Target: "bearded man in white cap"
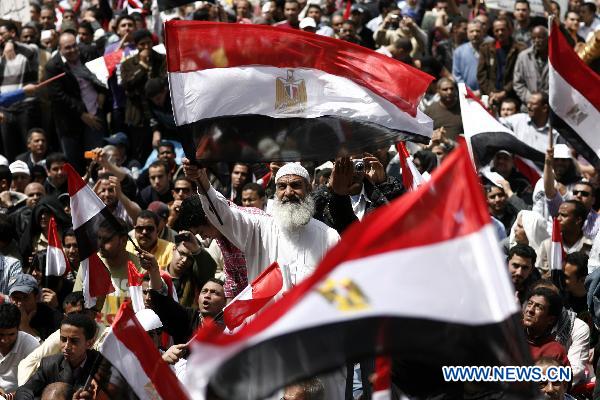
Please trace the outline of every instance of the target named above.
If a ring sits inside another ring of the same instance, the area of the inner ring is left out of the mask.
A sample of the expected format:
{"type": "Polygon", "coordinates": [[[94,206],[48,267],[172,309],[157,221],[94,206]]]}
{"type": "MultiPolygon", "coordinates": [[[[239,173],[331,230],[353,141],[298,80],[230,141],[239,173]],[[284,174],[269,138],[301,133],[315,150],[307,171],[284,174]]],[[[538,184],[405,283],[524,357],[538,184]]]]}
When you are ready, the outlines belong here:
{"type": "Polygon", "coordinates": [[[184,170],[189,179],[194,180],[205,189],[223,222],[222,226],[217,217],[211,210],[207,197],[200,191],[201,202],[209,220],[223,235],[246,255],[248,278],[249,283],[276,260],[280,266],[289,268],[291,283],[296,284],[312,273],[329,248],[339,242],[339,236],[336,231],[312,217],[314,212],[314,202],[310,194],[311,188],[309,183],[310,179],[307,170],[299,164],[291,163],[286,164],[278,170],[275,179],[276,192],[272,210],[272,216],[245,213],[234,207],[230,207],[226,199],[211,187],[205,170],[192,165],[188,160],[184,160],[184,170]]]}

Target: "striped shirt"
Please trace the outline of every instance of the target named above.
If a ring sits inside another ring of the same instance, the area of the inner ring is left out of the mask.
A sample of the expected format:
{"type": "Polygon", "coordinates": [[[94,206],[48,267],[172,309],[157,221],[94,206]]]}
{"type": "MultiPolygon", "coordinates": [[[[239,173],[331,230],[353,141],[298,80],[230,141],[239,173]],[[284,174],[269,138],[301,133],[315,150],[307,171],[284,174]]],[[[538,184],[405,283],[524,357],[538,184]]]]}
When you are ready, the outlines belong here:
{"type": "Polygon", "coordinates": [[[13,282],[17,275],[19,275],[23,273],[22,267],[20,261],[15,258],[7,256],[0,255],[0,293],[8,295],[13,282]]]}

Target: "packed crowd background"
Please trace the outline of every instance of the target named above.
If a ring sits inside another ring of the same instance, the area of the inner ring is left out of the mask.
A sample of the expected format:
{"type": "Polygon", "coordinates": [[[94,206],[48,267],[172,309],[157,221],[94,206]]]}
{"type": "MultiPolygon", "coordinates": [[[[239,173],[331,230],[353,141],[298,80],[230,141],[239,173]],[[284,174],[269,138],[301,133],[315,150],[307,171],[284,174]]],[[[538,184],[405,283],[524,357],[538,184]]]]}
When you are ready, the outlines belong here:
{"type": "MultiPolygon", "coordinates": [[[[434,129],[429,145],[408,144],[417,170],[427,178],[455,147],[463,129],[456,83],[465,83],[519,139],[547,155],[542,178],[534,184],[516,169],[512,153],[500,150],[487,168],[501,176],[495,183],[482,176],[482,186],[515,289],[515,298],[523,307],[523,327],[534,359],[541,365],[571,365],[573,382],[545,383],[539,387],[549,398],[591,397],[599,358],[597,302],[600,260],[598,172],[571,150],[557,132],[549,149],[548,60],[548,16],[557,18],[562,33],[588,65],[598,72],[599,1],[569,0],[565,7],[554,1],[544,1],[544,12],[534,16],[528,0],[515,0],[513,10],[493,10],[480,1],[432,0],[362,0],[352,4],[335,0],[247,0],[199,1],[162,12],[153,1],[91,0],[33,0],[29,5],[30,19],[21,21],[4,15],[0,28],[0,397],[23,399],[101,398],[102,393],[116,399],[136,397],[117,372],[104,362],[92,370],[98,346],[122,302],[128,297],[128,262],[142,272],[145,309],[138,318],[178,376],[185,375],[186,342],[207,317],[218,317],[224,306],[276,258],[287,259],[296,282],[311,273],[326,252],[350,224],[405,193],[395,147],[375,149],[347,158],[288,164],[214,163],[207,171],[184,159],[181,139],[174,122],[166,71],[162,23],[173,19],[271,25],[284,29],[299,29],[364,46],[431,74],[435,78],[418,107],[433,119],[434,129]],[[85,308],[78,246],[72,223],[65,162],[72,164],[119,222],[118,226],[105,224],[98,228],[99,255],[110,271],[116,292],[85,308]],[[54,217],[71,272],[62,277],[45,276],[48,225],[54,217]],[[565,286],[557,287],[550,278],[549,262],[553,216],[559,220],[564,252],[565,286]],[[105,84],[85,63],[123,49],[116,71],[105,84]],[[206,199],[211,198],[225,223],[220,226],[206,199]],[[38,84],[63,73],[67,74],[44,86],[38,84]],[[81,389],[91,373],[94,385],[81,389]]],[[[370,398],[372,361],[350,364],[341,377],[317,378],[286,387],[282,399],[370,398]]],[[[448,398],[461,398],[462,386],[441,383],[441,374],[429,377],[427,388],[410,384],[408,366],[396,366],[393,379],[406,395],[423,398],[422,390],[436,388],[448,398]]]]}

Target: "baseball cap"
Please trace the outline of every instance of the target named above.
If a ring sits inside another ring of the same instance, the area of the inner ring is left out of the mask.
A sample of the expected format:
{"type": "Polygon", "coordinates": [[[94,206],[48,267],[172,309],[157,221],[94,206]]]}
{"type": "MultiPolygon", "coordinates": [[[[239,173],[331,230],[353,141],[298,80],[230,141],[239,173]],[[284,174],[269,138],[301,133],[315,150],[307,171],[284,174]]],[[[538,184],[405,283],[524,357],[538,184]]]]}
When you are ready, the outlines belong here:
{"type": "Polygon", "coordinates": [[[128,146],[128,138],[126,134],[122,132],[118,132],[110,136],[103,139],[107,144],[114,145],[121,145],[128,146]]]}
{"type": "Polygon", "coordinates": [[[316,24],[315,20],[311,17],[306,17],[302,19],[299,25],[300,30],[301,29],[304,29],[308,27],[311,27],[316,29],[316,24]]]}
{"type": "Polygon", "coordinates": [[[30,171],[28,166],[25,162],[18,160],[16,161],[15,161],[9,165],[9,169],[12,175],[13,174],[21,173],[23,174],[30,175],[30,171]]]}
{"type": "Polygon", "coordinates": [[[32,276],[28,274],[21,274],[16,276],[12,282],[10,282],[10,286],[9,295],[11,295],[15,292],[19,292],[28,294],[34,291],[39,291],[37,280],[32,276]]]}
{"type": "Polygon", "coordinates": [[[496,154],[496,155],[501,154],[508,155],[506,156],[512,157],[512,153],[508,152],[510,151],[504,150],[499,150],[496,154]]]}
{"type": "Polygon", "coordinates": [[[359,5],[355,4],[351,6],[351,12],[355,12],[364,13],[364,8],[359,5]]]}
{"type": "Polygon", "coordinates": [[[168,206],[164,203],[159,201],[154,201],[149,204],[149,205],[147,209],[153,212],[163,219],[167,219],[169,215],[169,210],[168,206]]]}
{"type": "Polygon", "coordinates": [[[570,149],[569,148],[566,144],[556,144],[554,147],[554,158],[557,159],[568,159],[572,158],[570,149]]]}
{"type": "Polygon", "coordinates": [[[158,315],[152,310],[144,308],[138,311],[135,315],[138,320],[146,332],[150,331],[164,327],[158,315]]]}

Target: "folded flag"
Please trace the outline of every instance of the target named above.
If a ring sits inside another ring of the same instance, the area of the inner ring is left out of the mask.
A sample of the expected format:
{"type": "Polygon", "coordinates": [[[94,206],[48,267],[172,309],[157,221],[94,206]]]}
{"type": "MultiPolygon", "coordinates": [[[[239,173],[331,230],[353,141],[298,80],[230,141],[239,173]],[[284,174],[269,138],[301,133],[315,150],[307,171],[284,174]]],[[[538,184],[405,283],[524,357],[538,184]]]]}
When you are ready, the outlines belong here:
{"type": "Polygon", "coordinates": [[[551,23],[549,42],[549,89],[550,119],[552,124],[577,152],[598,169],[600,165],[600,135],[597,134],[600,123],[600,76],[582,61],[567,42],[556,23],[551,23]]]}
{"type": "Polygon", "coordinates": [[[431,119],[416,108],[432,79],[429,75],[398,61],[349,42],[290,29],[282,29],[263,25],[214,23],[193,21],[170,21],[165,24],[168,71],[175,122],[190,134],[185,136],[192,139],[197,160],[273,161],[321,160],[335,158],[340,150],[353,154],[368,149],[385,147],[404,139],[428,143],[433,127],[431,119]]]}
{"type": "Polygon", "coordinates": [[[275,262],[262,272],[254,281],[240,292],[223,310],[223,319],[228,329],[232,330],[238,327],[249,317],[255,314],[259,311],[280,292],[283,287],[283,282],[282,273],[278,264],[275,262]]]}
{"type": "Polygon", "coordinates": [[[128,287],[129,293],[131,300],[134,313],[136,313],[141,310],[145,308],[144,304],[143,297],[142,283],[144,274],[139,272],[135,265],[130,261],[128,261],[128,287]]]}
{"type": "MultiPolygon", "coordinates": [[[[194,398],[204,399],[207,391],[225,399],[262,399],[285,385],[337,368],[357,359],[380,354],[390,355],[403,361],[414,360],[444,365],[530,365],[531,360],[520,322],[520,313],[499,247],[481,188],[465,146],[458,146],[432,174],[431,180],[387,205],[376,210],[346,230],[340,242],[324,258],[313,274],[292,289],[232,335],[223,335],[212,323],[198,331],[188,360],[187,387],[194,398]]],[[[533,396],[538,385],[501,383],[502,390],[513,390],[533,396]]]]}
{"type": "Polygon", "coordinates": [[[188,395],[171,369],[165,362],[154,343],[136,318],[129,302],[125,302],[121,306],[108,334],[99,349],[100,353],[119,371],[135,393],[139,399],[188,399],[188,395]]]}
{"type": "Polygon", "coordinates": [[[561,293],[565,294],[565,279],[563,267],[563,261],[565,254],[562,244],[562,236],[560,223],[555,216],[553,220],[550,252],[549,257],[549,268],[551,272],[551,278],[555,285],[560,289],[561,293]]]}
{"type": "Polygon", "coordinates": [[[415,190],[426,181],[416,167],[408,151],[404,142],[400,142],[396,145],[402,170],[402,179],[404,187],[408,190],[415,190]]]}
{"type": "Polygon", "coordinates": [[[86,307],[92,307],[96,302],[97,297],[106,295],[115,291],[109,271],[97,255],[98,247],[97,231],[100,224],[107,220],[118,226],[114,216],[102,201],[84,181],[70,164],[65,164],[64,168],[68,177],[68,188],[73,226],[81,260],[81,266],[83,277],[83,291],[86,307]]]}
{"type": "Polygon", "coordinates": [[[459,83],[459,98],[461,110],[461,114],[465,138],[473,159],[477,166],[482,166],[490,162],[496,153],[500,150],[505,150],[513,154],[539,163],[543,163],[545,155],[541,152],[528,145],[515,136],[513,132],[493,117],[483,105],[480,101],[464,83],[459,83]]]}
{"type": "Polygon", "coordinates": [[[120,64],[123,58],[124,50],[120,49],[90,61],[86,62],[85,65],[96,77],[102,84],[108,87],[108,79],[113,75],[116,70],[118,64],[120,64]]]}
{"type": "Polygon", "coordinates": [[[45,276],[65,276],[70,270],[70,265],[64,253],[61,242],[59,238],[55,218],[51,216],[48,226],[47,238],[48,242],[45,271],[45,276]]]}

